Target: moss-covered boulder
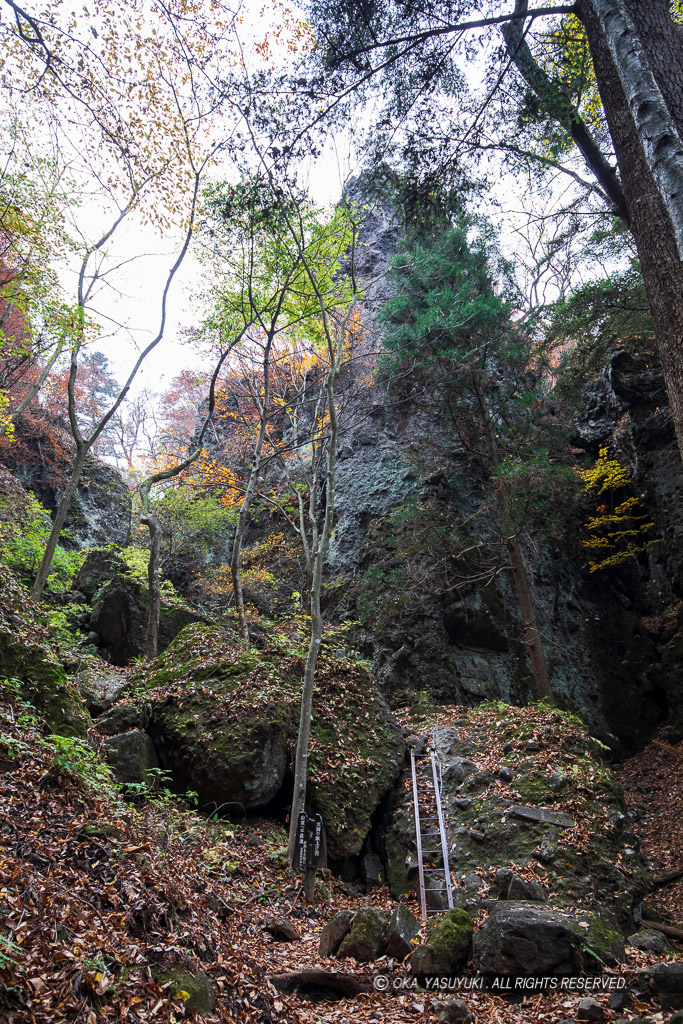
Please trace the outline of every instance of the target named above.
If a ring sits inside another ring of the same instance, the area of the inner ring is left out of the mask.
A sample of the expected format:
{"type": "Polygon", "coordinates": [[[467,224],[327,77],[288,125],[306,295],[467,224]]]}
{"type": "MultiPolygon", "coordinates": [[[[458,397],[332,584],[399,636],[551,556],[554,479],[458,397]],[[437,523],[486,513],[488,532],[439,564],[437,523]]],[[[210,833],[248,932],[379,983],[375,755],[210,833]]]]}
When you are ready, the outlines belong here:
{"type": "MultiPolygon", "coordinates": [[[[233,629],[198,624],[187,627],[160,657],[142,672],[135,685],[137,706],[147,708],[144,725],[152,737],[162,766],[170,770],[178,787],[196,790],[203,805],[223,808],[226,813],[266,806],[275,796],[287,800],[291,794],[284,790],[298,728],[303,668],[303,658],[284,648],[281,634],[261,636],[259,648],[248,648],[233,629]]],[[[329,856],[336,861],[359,855],[371,826],[372,816],[404,765],[404,738],[376,691],[368,671],[351,659],[322,653],[318,662],[309,764],[309,791],[314,810],[325,817],[329,856]]],[[[131,696],[125,701],[125,720],[135,725],[131,696]]],[[[116,705],[105,718],[119,715],[116,705]]]]}
{"type": "Polygon", "coordinates": [[[454,908],[445,913],[437,922],[431,925],[425,942],[416,948],[411,957],[410,962],[411,973],[415,976],[422,977],[429,975],[447,975],[456,973],[463,968],[469,958],[474,927],[472,919],[466,911],[460,908],[454,908]]]}
{"type": "Polygon", "coordinates": [[[40,621],[37,609],[24,590],[9,572],[4,574],[0,598],[0,677],[18,680],[21,685],[21,696],[38,710],[54,733],[66,736],[85,736],[90,718],[76,687],[69,682],[56,653],[56,648],[48,630],[40,621]]]}
{"type": "Polygon", "coordinates": [[[376,908],[368,907],[358,911],[353,919],[350,930],[341,943],[336,956],[341,959],[352,958],[359,962],[372,962],[381,954],[383,933],[387,920],[387,915],[376,908]]]}
{"type": "Polygon", "coordinates": [[[215,1009],[216,1003],[215,991],[212,981],[206,973],[200,969],[191,969],[181,966],[175,966],[159,973],[155,971],[158,982],[174,1002],[182,1002],[188,1010],[202,1016],[212,1013],[215,1009]]]}

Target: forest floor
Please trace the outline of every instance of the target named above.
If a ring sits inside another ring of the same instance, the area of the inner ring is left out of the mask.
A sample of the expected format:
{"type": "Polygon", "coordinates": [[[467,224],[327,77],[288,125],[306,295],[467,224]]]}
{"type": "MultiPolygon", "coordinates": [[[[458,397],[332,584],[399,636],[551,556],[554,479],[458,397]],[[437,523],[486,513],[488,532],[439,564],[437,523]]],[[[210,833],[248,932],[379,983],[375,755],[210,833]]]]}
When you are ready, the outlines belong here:
{"type": "MultiPolygon", "coordinates": [[[[657,737],[642,752],[626,761],[615,773],[624,791],[626,801],[633,818],[633,829],[637,834],[653,875],[657,876],[671,871],[683,864],[683,742],[673,744],[657,737]]],[[[663,916],[683,923],[683,877],[671,884],[657,890],[648,898],[647,904],[663,916]]]]}
{"type": "MultiPolygon", "coordinates": [[[[0,694],[0,1018],[4,1024],[94,1024],[110,1021],[144,1022],[219,1021],[246,1024],[396,1024],[415,1021],[436,1024],[439,1010],[432,995],[371,993],[336,1001],[313,1001],[279,993],[269,980],[275,974],[309,968],[374,974],[391,968],[384,960],[368,966],[318,957],[320,929],[337,910],[371,904],[390,910],[396,905],[385,888],[365,893],[325,872],[320,879],[313,908],[303,902],[299,880],[292,877],[285,863],[285,827],[266,819],[238,823],[205,819],[171,796],[164,795],[136,806],[125,801],[79,745],[42,735],[38,723],[8,695],[0,694]],[[208,975],[217,993],[216,1009],[201,1018],[188,1008],[178,969],[208,975]],[[278,941],[267,930],[269,918],[287,917],[300,935],[295,941],[278,941]]],[[[645,805],[638,825],[647,854],[664,870],[681,829],[681,794],[673,794],[671,778],[681,778],[683,748],[657,742],[622,768],[622,780],[634,806],[645,805]]],[[[530,1024],[539,1020],[553,1024],[571,1017],[583,994],[545,994],[515,1004],[480,991],[463,995],[478,1024],[530,1024]]],[[[628,976],[660,958],[629,947],[620,972],[628,976]]],[[[681,919],[681,894],[677,885],[657,894],[657,904],[681,919]]],[[[624,1015],[660,1022],[669,1019],[652,1004],[635,1002],[624,1015]]],[[[607,1010],[607,1022],[625,1016],[607,1010]]],[[[609,997],[596,997],[606,1008],[609,997]]]]}

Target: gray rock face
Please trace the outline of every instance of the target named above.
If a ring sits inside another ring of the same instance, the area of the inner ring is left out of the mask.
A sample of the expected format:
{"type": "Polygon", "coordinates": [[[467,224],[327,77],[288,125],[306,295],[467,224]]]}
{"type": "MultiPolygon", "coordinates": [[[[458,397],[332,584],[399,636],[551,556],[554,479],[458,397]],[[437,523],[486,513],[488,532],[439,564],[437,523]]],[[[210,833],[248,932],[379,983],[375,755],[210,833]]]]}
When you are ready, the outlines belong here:
{"type": "Polygon", "coordinates": [[[473,948],[475,967],[485,975],[512,974],[524,976],[568,976],[599,968],[598,959],[591,960],[584,947],[594,944],[594,951],[604,962],[615,963],[625,955],[619,934],[610,929],[603,928],[599,919],[592,915],[577,916],[532,904],[502,902],[493,906],[485,925],[475,933],[473,948]]]}
{"type": "MultiPolygon", "coordinates": [[[[129,543],[131,522],[132,499],[131,492],[115,468],[90,455],[66,520],[65,533],[62,543],[66,546],[89,547],[112,544],[124,547],[129,543]]],[[[56,511],[63,486],[62,481],[46,471],[40,462],[31,463],[20,462],[12,467],[15,475],[25,488],[32,491],[50,512],[56,511]]],[[[69,470],[69,462],[60,450],[57,459],[60,471],[65,476],[69,470]]],[[[73,450],[73,443],[68,434],[64,431],[63,440],[66,452],[73,450]]]]}
{"type": "Polygon", "coordinates": [[[678,1010],[683,1009],[683,962],[675,962],[659,964],[655,967],[652,976],[653,984],[663,1010],[678,1010]]]}
{"type": "Polygon", "coordinates": [[[420,921],[400,902],[393,912],[388,924],[385,945],[385,951],[388,956],[400,961],[404,959],[413,949],[411,940],[415,938],[420,930],[420,921]]]}
{"type": "Polygon", "coordinates": [[[156,788],[157,781],[151,771],[160,767],[152,740],[147,734],[137,729],[121,734],[105,737],[103,741],[105,756],[114,769],[120,782],[132,784],[144,784],[151,789],[156,788]]]}
{"type": "MultiPolygon", "coordinates": [[[[442,702],[468,704],[495,697],[524,704],[533,694],[528,657],[519,640],[519,602],[506,574],[487,587],[459,588],[458,594],[415,583],[433,578],[431,562],[416,551],[415,538],[425,521],[435,521],[434,529],[474,516],[483,499],[479,483],[468,475],[467,466],[458,462],[457,443],[438,467],[431,449],[436,413],[407,406],[396,417],[375,407],[348,432],[340,452],[338,494],[339,521],[332,554],[332,574],[339,585],[338,615],[359,621],[358,644],[372,658],[375,677],[387,691],[427,690],[442,702]]],[[[647,506],[661,540],[646,552],[647,568],[632,564],[603,575],[598,588],[586,569],[586,553],[580,544],[582,524],[574,522],[561,545],[537,527],[527,549],[540,626],[553,648],[553,687],[565,706],[577,710],[594,732],[615,750],[642,747],[671,708],[683,727],[683,688],[678,685],[683,667],[683,625],[666,652],[658,647],[642,621],[643,614],[659,614],[679,601],[683,588],[683,477],[660,386],[647,366],[631,366],[622,356],[615,357],[600,387],[611,395],[600,414],[593,410],[575,440],[593,454],[620,420],[620,437],[629,437],[619,458],[632,469],[635,493],[647,493],[647,506]]]]}
{"type": "Polygon", "coordinates": [[[97,670],[90,668],[76,677],[76,683],[86,706],[93,717],[103,714],[117,701],[128,684],[128,681],[125,676],[113,670],[104,668],[97,670]]]}
{"type": "Polygon", "coordinates": [[[329,957],[335,955],[342,941],[349,932],[354,915],[354,911],[344,910],[336,914],[323,928],[320,936],[319,945],[319,952],[321,957],[329,957]]]}
{"type": "Polygon", "coordinates": [[[367,854],[362,858],[361,865],[361,875],[368,888],[377,887],[383,885],[385,881],[385,874],[381,859],[377,854],[367,854]]]}

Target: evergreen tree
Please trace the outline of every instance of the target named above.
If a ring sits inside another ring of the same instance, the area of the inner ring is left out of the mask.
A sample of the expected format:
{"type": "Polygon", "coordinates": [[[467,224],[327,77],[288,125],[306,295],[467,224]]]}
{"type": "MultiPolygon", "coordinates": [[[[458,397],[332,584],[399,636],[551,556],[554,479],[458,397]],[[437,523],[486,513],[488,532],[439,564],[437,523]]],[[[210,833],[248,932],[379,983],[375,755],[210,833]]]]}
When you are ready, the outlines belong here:
{"type": "Polygon", "coordinates": [[[483,476],[488,521],[495,521],[495,536],[479,541],[479,571],[468,578],[460,576],[459,587],[487,577],[481,562],[489,559],[489,581],[504,567],[511,571],[519,604],[537,696],[553,699],[534,599],[521,539],[533,518],[547,505],[548,496],[566,474],[553,460],[547,447],[553,439],[545,422],[544,353],[527,325],[514,323],[510,288],[494,288],[490,271],[497,260],[504,275],[491,238],[484,230],[471,239],[477,225],[462,215],[456,222],[431,239],[410,243],[395,259],[390,271],[396,295],[386,304],[382,317],[386,330],[383,369],[400,399],[428,405],[441,424],[441,444],[483,476]]]}

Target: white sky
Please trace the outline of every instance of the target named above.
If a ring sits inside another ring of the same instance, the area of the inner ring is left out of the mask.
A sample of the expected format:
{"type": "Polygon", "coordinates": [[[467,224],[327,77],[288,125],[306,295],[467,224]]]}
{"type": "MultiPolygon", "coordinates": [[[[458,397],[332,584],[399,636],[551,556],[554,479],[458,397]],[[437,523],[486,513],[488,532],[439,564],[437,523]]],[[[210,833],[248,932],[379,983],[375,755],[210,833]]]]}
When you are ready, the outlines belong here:
{"type": "MultiPolygon", "coordinates": [[[[143,254],[149,254],[129,264],[113,278],[117,291],[101,292],[97,305],[105,314],[129,326],[130,330],[118,331],[94,345],[108,356],[118,380],[124,380],[139,351],[157,333],[162,292],[168,270],[179,250],[180,234],[174,232],[164,238],[132,220],[117,235],[111,247],[111,260],[114,264],[143,254]]],[[[196,298],[202,287],[202,269],[191,251],[177,274],[169,296],[167,325],[164,339],[147,359],[139,373],[135,387],[162,392],[183,368],[192,366],[198,357],[195,350],[181,343],[181,328],[198,324],[202,309],[196,298]]],[[[356,170],[348,137],[341,134],[307,170],[308,184],[312,199],[322,205],[331,204],[339,198],[345,182],[356,170]]],[[[253,39],[263,35],[268,20],[261,15],[267,0],[247,0],[243,5],[245,20],[240,31],[248,60],[252,51],[253,39]]],[[[492,160],[492,194],[505,210],[520,209],[520,183],[509,175],[501,174],[492,160]]],[[[98,199],[87,198],[76,216],[92,238],[105,222],[105,214],[98,199]]],[[[511,232],[502,238],[508,251],[514,253],[521,243],[511,232]]],[[[223,172],[218,168],[211,173],[216,179],[232,177],[232,169],[228,164],[223,172]]]]}

